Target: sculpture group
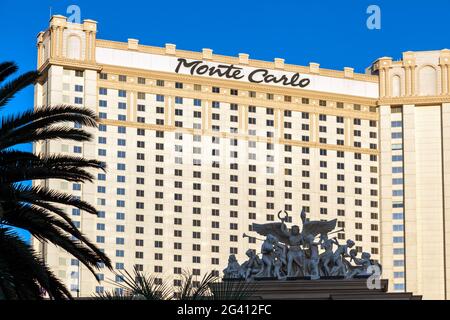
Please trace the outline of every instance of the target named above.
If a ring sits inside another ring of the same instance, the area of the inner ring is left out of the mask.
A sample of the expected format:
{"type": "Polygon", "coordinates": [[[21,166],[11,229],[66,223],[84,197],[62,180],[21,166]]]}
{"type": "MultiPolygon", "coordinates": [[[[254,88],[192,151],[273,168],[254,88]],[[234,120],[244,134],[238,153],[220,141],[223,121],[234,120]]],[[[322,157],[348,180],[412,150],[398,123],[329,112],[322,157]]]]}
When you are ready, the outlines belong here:
{"type": "Polygon", "coordinates": [[[306,217],[306,213],[302,211],[301,218],[303,225],[301,233],[299,226],[293,226],[290,230],[286,224],[289,216],[285,211],[285,217],[281,217],[281,212],[277,215],[281,222],[264,224],[253,224],[253,230],[266,238],[261,239],[262,243],[260,255],[257,255],[252,249],[246,252],[248,260],[240,265],[234,254],[230,256],[227,267],[224,271],[224,279],[247,280],[273,278],[284,280],[290,278],[308,278],[315,280],[326,277],[338,277],[350,279],[359,276],[371,276],[375,265],[381,271],[381,266],[375,261],[371,259],[370,253],[363,252],[359,258],[356,250],[352,248],[356,245],[351,239],[342,244],[334,237],[329,236],[343,230],[334,231],[338,220],[326,221],[310,221],[306,217]]]}

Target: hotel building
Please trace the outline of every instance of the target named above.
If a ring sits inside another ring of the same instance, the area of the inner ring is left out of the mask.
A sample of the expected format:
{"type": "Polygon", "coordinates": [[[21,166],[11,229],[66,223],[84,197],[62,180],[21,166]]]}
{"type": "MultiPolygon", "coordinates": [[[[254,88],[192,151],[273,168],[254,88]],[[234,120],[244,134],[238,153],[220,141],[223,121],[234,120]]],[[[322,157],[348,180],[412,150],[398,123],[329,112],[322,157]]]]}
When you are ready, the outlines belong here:
{"type": "MultiPolygon", "coordinates": [[[[133,266],[179,285],[183,269],[198,275],[225,268],[230,253],[243,260],[247,249],[258,249],[260,245],[255,238],[243,238],[244,233],[252,235],[251,224],[278,221],[277,212],[284,209],[290,213],[292,223],[301,225],[300,213],[303,208],[311,220],[338,218],[338,240],[354,239],[358,250],[369,252],[384,265],[383,277],[389,279],[392,291],[410,291],[428,298],[447,299],[447,250],[450,198],[450,106],[449,51],[406,52],[401,62],[384,57],[378,60],[362,75],[349,68],[339,71],[323,69],[315,62],[306,67],[287,64],[278,58],[271,62],[250,59],[247,53],[234,57],[215,55],[211,49],[195,52],[180,50],[170,43],[161,48],[142,45],[135,38],[123,43],[96,39],[97,23],[91,19],[79,24],[69,23],[64,16],[53,16],[48,30],[38,34],[38,67],[43,77],[35,88],[35,106],[69,104],[93,109],[100,117],[100,128],[93,130],[95,140],[86,144],[56,141],[35,144],[35,152],[68,154],[98,159],[108,165],[107,173],[99,173],[95,183],[83,185],[51,180],[40,182],[51,188],[71,193],[97,206],[100,215],[94,216],[67,207],[77,226],[110,257],[116,270],[131,270],[133,266]]],[[[74,295],[87,296],[115,288],[108,280],[121,280],[104,268],[99,270],[100,283],[76,260],[58,248],[33,239],[33,245],[74,295]]]]}

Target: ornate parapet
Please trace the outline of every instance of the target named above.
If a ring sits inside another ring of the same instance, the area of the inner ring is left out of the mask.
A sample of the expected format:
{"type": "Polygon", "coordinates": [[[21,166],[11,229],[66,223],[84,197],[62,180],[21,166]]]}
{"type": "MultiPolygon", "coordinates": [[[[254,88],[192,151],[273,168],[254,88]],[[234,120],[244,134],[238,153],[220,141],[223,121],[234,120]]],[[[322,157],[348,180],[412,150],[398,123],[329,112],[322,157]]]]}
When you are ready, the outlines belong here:
{"type": "Polygon", "coordinates": [[[51,61],[70,61],[87,65],[96,65],[96,44],[97,22],[92,20],[85,20],[80,24],[68,22],[66,17],[58,15],[54,15],[50,20],[49,28],[45,31],[38,34],[37,39],[37,47],[38,55],[37,68],[40,69],[51,61]]]}

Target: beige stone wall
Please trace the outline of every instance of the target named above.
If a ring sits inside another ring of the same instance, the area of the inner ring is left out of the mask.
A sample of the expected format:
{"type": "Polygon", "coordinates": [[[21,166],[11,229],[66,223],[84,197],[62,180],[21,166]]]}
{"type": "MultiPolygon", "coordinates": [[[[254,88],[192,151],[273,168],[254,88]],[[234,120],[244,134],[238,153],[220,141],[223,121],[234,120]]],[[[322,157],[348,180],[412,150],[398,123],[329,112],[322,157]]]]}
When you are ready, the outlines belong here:
{"type": "Polygon", "coordinates": [[[446,102],[450,100],[448,93],[448,50],[440,51],[405,52],[401,61],[393,61],[389,58],[383,58],[374,64],[380,75],[380,104],[384,105],[380,111],[381,149],[382,223],[382,260],[392,284],[390,289],[395,291],[395,285],[403,282],[394,276],[400,267],[389,268],[401,256],[392,255],[391,249],[403,245],[394,243],[394,239],[402,236],[398,231],[392,231],[395,221],[391,221],[392,212],[391,201],[395,201],[395,197],[390,198],[392,191],[402,186],[405,197],[401,200],[404,205],[404,281],[405,289],[424,296],[425,299],[448,299],[447,240],[448,228],[447,224],[448,206],[448,152],[448,107],[446,102]],[[395,178],[391,170],[396,164],[390,159],[394,154],[403,155],[404,180],[401,186],[395,186],[391,183],[395,178]],[[389,137],[396,129],[393,121],[400,121],[403,135],[400,140],[389,137]],[[402,143],[403,150],[392,151],[395,141],[402,143]]]}

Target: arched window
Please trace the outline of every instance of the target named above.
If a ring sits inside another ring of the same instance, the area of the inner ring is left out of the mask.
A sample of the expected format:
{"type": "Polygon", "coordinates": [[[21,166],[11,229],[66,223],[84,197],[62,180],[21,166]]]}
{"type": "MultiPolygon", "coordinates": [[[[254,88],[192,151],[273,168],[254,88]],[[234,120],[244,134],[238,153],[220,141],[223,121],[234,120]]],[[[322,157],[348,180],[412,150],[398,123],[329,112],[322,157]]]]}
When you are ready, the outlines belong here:
{"type": "Polygon", "coordinates": [[[401,79],[399,75],[394,75],[392,78],[392,95],[393,97],[397,97],[401,96],[401,79]]]}
{"type": "Polygon", "coordinates": [[[431,66],[424,66],[424,67],[420,69],[419,76],[419,94],[422,96],[428,96],[437,95],[437,73],[435,68],[431,66]]]}
{"type": "Polygon", "coordinates": [[[43,44],[43,61],[47,60],[49,57],[49,53],[48,46],[45,44],[43,44]]]}
{"type": "Polygon", "coordinates": [[[67,42],[67,58],[72,59],[76,59],[80,60],[81,59],[80,55],[81,51],[81,41],[79,37],[74,35],[70,35],[67,42]]]}

